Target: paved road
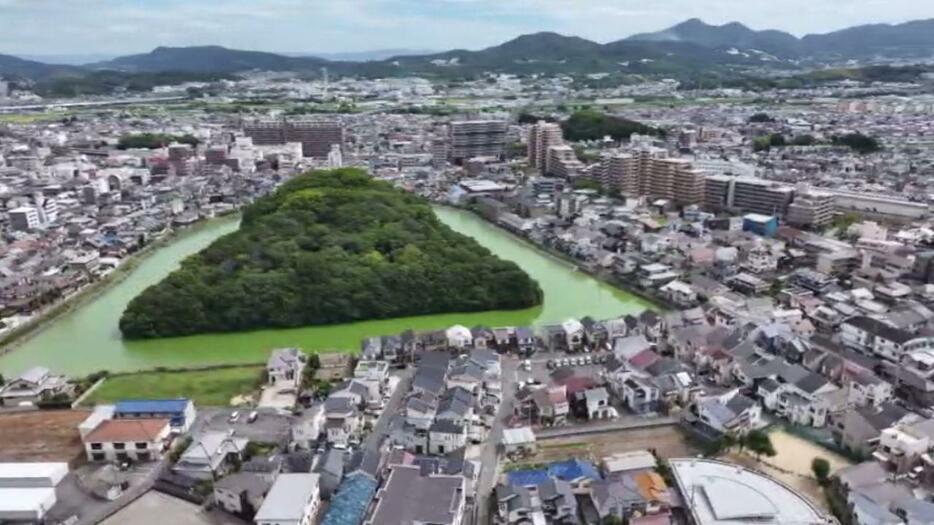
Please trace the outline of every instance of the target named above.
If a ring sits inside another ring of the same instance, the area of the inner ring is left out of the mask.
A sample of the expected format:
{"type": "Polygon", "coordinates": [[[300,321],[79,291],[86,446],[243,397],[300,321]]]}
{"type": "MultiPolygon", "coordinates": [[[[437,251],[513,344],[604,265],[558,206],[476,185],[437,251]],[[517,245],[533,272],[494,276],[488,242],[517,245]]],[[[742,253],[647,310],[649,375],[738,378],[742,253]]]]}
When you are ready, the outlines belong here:
{"type": "Polygon", "coordinates": [[[677,424],[677,418],[669,416],[657,417],[624,416],[614,421],[577,424],[570,426],[545,428],[535,431],[536,439],[540,440],[560,438],[581,435],[585,435],[663,426],[669,426],[677,424]]]}
{"type": "Polygon", "coordinates": [[[378,449],[388,435],[387,429],[393,416],[400,413],[401,405],[405,395],[409,392],[415,371],[415,367],[408,367],[395,375],[400,378],[397,386],[365,441],[365,445],[369,450],[378,449]]]}
{"type": "Polygon", "coordinates": [[[518,364],[519,360],[509,355],[502,355],[501,375],[502,389],[504,399],[499,408],[492,428],[482,446],[479,460],[482,466],[476,489],[476,498],[475,525],[486,525],[492,521],[489,515],[490,498],[497,479],[499,458],[497,449],[502,437],[504,423],[510,419],[512,415],[518,364]]]}

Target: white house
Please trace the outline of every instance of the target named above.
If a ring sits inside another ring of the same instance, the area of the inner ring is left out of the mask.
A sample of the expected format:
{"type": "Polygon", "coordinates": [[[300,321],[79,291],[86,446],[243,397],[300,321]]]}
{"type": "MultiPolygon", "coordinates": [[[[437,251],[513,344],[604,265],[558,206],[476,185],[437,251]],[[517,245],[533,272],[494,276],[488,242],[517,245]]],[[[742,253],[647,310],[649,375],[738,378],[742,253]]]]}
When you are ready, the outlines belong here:
{"type": "Polygon", "coordinates": [[[270,489],[254,519],[255,525],[310,525],[314,523],[320,507],[320,496],[319,475],[311,473],[283,473],[278,476],[270,489]]]}
{"type": "Polygon", "coordinates": [[[448,346],[454,348],[461,349],[466,348],[472,345],[473,337],[471,330],[461,325],[455,325],[448,328],[445,332],[448,346]]]}
{"type": "Polygon", "coordinates": [[[281,348],[273,350],[267,362],[266,369],[268,381],[270,385],[277,386],[300,387],[302,379],[302,372],[307,361],[307,357],[302,351],[297,348],[281,348]]]}
{"type": "Polygon", "coordinates": [[[439,455],[443,455],[466,446],[467,434],[464,425],[458,424],[449,420],[438,420],[433,423],[429,429],[429,453],[439,455]]]}
{"type": "Polygon", "coordinates": [[[82,438],[88,459],[93,462],[157,461],[161,459],[168,445],[171,428],[168,419],[111,419],[100,422],[96,428],[82,438]]]}
{"type": "Polygon", "coordinates": [[[571,351],[580,350],[583,346],[585,334],[584,328],[581,322],[576,319],[568,319],[561,324],[567,339],[567,348],[571,351]]]}

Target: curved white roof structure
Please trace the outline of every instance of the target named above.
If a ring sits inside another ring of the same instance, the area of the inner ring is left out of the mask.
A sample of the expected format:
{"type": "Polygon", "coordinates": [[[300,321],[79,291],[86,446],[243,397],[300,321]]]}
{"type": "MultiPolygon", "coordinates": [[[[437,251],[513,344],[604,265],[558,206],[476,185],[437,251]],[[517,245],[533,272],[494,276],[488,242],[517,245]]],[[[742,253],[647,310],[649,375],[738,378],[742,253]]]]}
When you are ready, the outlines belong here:
{"type": "Polygon", "coordinates": [[[697,525],[735,525],[753,523],[765,525],[823,525],[836,522],[826,515],[807,498],[780,482],[766,475],[738,465],[712,460],[711,459],[669,459],[673,475],[686,505],[692,514],[697,525]]]}

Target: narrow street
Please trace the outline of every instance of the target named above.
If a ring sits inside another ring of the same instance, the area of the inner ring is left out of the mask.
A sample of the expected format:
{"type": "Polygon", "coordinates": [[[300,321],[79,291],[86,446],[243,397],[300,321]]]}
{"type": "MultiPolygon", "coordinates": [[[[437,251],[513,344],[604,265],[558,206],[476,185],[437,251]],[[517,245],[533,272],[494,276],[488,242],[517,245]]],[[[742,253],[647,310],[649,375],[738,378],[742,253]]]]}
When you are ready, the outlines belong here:
{"type": "Polygon", "coordinates": [[[476,492],[475,525],[485,525],[490,523],[489,511],[491,494],[496,482],[499,464],[498,447],[502,437],[504,423],[510,419],[513,412],[514,395],[519,361],[516,357],[509,355],[502,355],[501,374],[503,399],[496,416],[494,425],[482,447],[481,453],[478,459],[482,466],[476,492]]]}

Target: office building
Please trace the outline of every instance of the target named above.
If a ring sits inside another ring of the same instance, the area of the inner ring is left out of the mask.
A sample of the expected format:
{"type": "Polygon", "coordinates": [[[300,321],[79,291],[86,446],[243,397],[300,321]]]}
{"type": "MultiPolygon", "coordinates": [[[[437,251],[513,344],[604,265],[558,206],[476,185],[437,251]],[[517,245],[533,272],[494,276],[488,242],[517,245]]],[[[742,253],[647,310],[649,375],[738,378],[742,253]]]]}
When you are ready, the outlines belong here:
{"type": "Polygon", "coordinates": [[[783,184],[760,179],[736,178],[734,182],[732,208],[744,212],[784,216],[790,203],[793,199],[794,193],[793,188],[783,184]]]}
{"type": "Polygon", "coordinates": [[[252,139],[254,145],[260,146],[277,145],[294,142],[300,143],[302,147],[302,155],[306,157],[327,158],[332,149],[332,145],[343,146],[344,138],[344,132],[342,124],[336,121],[328,120],[309,120],[287,121],[282,120],[268,121],[259,120],[244,123],[243,128],[244,134],[252,139]]]}
{"type": "Polygon", "coordinates": [[[8,212],[10,227],[15,231],[26,231],[37,228],[41,225],[39,213],[35,207],[28,206],[24,206],[13,209],[8,212]]]}
{"type": "Polygon", "coordinates": [[[500,120],[475,120],[473,121],[456,121],[451,123],[449,128],[450,138],[450,148],[449,153],[451,161],[461,165],[465,160],[475,157],[489,157],[502,158],[505,153],[507,122],[500,120]]]}
{"type": "Polygon", "coordinates": [[[820,229],[830,224],[833,220],[834,208],[834,197],[832,193],[812,191],[796,194],[793,202],[789,205],[786,220],[788,224],[799,227],[815,229],[820,229]]]}
{"type": "Polygon", "coordinates": [[[563,134],[559,124],[540,121],[531,127],[529,134],[527,152],[529,165],[545,173],[545,167],[548,151],[551,146],[563,145],[563,134]]]}
{"type": "Polygon", "coordinates": [[[722,211],[726,210],[767,215],[785,216],[794,197],[794,189],[787,185],[762,179],[742,177],[714,176],[707,178],[704,191],[704,204],[712,211],[722,211]]]}

